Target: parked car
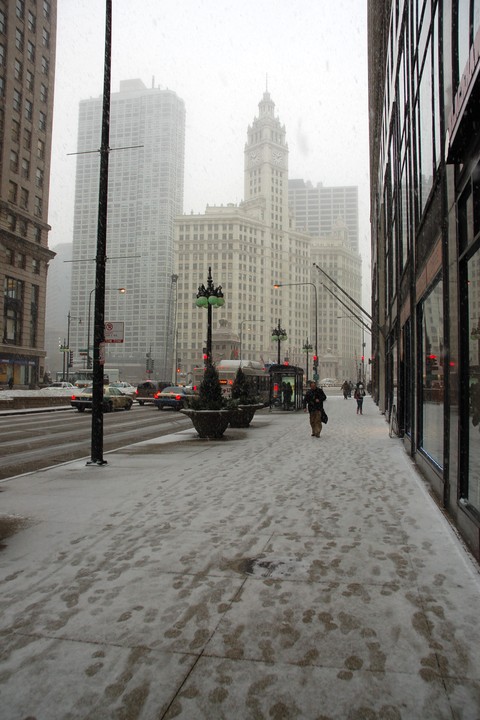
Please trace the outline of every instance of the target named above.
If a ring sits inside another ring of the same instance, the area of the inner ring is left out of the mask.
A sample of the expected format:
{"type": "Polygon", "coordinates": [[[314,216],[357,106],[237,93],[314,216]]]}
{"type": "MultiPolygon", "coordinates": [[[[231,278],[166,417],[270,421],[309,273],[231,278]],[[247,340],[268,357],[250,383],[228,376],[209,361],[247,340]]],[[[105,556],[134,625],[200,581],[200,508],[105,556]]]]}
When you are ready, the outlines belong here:
{"type": "Polygon", "coordinates": [[[165,388],[154,396],[154,403],[159,411],[160,410],[171,408],[178,411],[188,406],[189,398],[194,398],[194,392],[191,388],[182,386],[171,386],[165,388]]]}
{"type": "Polygon", "coordinates": [[[138,383],[134,398],[138,401],[139,405],[143,405],[146,403],[154,403],[154,395],[170,385],[166,382],[152,381],[148,380],[138,383]]]}
{"type": "Polygon", "coordinates": [[[55,389],[62,388],[66,389],[75,387],[72,383],[64,381],[56,381],[47,386],[48,387],[44,389],[55,389]]]}
{"type": "Polygon", "coordinates": [[[320,386],[330,387],[334,387],[338,384],[337,380],[333,378],[323,378],[320,382],[320,386]]]}
{"type": "Polygon", "coordinates": [[[127,382],[123,381],[114,382],[110,383],[110,387],[115,387],[119,389],[122,393],[130,396],[134,396],[136,392],[136,387],[127,382]]]}
{"type": "MultiPolygon", "coordinates": [[[[127,410],[131,409],[133,402],[132,398],[122,393],[120,389],[109,386],[105,386],[104,391],[103,402],[102,409],[104,413],[122,409],[127,410]]],[[[88,387],[72,395],[71,400],[71,406],[75,408],[80,412],[83,412],[87,409],[92,410],[92,387],[88,387]]]]}

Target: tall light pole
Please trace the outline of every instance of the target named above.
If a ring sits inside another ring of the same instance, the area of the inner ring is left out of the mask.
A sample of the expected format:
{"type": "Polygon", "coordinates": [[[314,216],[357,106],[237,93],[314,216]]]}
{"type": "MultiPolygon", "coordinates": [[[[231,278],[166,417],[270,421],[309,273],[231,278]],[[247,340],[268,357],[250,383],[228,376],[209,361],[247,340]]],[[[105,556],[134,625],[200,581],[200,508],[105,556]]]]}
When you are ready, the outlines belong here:
{"type": "MultiPolygon", "coordinates": [[[[66,366],[66,377],[63,378],[68,382],[69,378],[70,359],[72,356],[72,352],[70,346],[70,328],[72,319],[77,320],[81,323],[81,319],[72,316],[69,310],[67,317],[67,340],[66,344],[68,349],[67,355],[66,366]]],[[[65,370],[63,374],[65,375],[65,370]]]]}
{"type": "Polygon", "coordinates": [[[222,286],[215,287],[213,281],[211,271],[211,267],[209,267],[208,272],[207,287],[203,284],[199,286],[198,290],[196,303],[197,307],[206,307],[208,312],[207,319],[207,330],[206,365],[212,365],[212,307],[222,307],[225,301],[222,290],[222,286]]]}
{"type": "Polygon", "coordinates": [[[108,181],[110,112],[112,13],[112,0],[106,0],[105,44],[104,61],[104,78],[102,112],[102,123],[100,157],[99,190],[97,233],[94,328],[92,388],[91,460],[86,464],[103,465],[107,463],[103,458],[103,366],[100,354],[104,336],[105,281],[107,256],[106,251],[107,228],[108,181]]]}
{"type": "Polygon", "coordinates": [[[277,343],[277,364],[279,365],[281,364],[280,357],[280,348],[281,342],[287,340],[287,334],[285,330],[281,328],[280,319],[278,319],[278,323],[277,327],[273,328],[272,333],[272,340],[277,343]]]}
{"type": "Polygon", "coordinates": [[[174,386],[178,383],[177,374],[177,333],[176,329],[177,315],[177,288],[178,274],[171,274],[171,285],[168,302],[168,309],[164,361],[164,366],[163,377],[168,378],[169,356],[172,360],[170,378],[174,386]],[[170,339],[172,339],[172,351],[170,354],[170,339]]]}
{"type": "Polygon", "coordinates": [[[274,288],[293,286],[309,285],[313,287],[315,295],[315,352],[313,364],[313,380],[317,383],[319,379],[318,368],[318,299],[317,288],[315,284],[311,282],[301,282],[299,283],[275,283],[274,288]]]}

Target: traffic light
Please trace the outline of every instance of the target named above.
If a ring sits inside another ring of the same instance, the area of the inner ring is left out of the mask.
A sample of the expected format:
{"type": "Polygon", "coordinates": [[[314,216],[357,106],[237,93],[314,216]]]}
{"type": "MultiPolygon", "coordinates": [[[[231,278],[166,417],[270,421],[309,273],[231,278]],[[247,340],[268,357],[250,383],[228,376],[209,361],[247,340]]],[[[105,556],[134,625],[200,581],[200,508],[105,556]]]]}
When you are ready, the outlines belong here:
{"type": "Polygon", "coordinates": [[[207,348],[205,346],[203,349],[203,360],[205,365],[207,364],[208,358],[207,348]]]}
{"type": "Polygon", "coordinates": [[[153,372],[154,366],[154,360],[155,359],[151,358],[150,353],[147,353],[146,358],[146,372],[149,373],[153,372]]]}
{"type": "Polygon", "coordinates": [[[363,362],[364,364],[364,359],[365,359],[363,354],[361,357],[362,364],[363,362]]]}
{"type": "Polygon", "coordinates": [[[68,360],[68,365],[69,367],[73,367],[73,350],[71,350],[69,351],[68,360]]]}

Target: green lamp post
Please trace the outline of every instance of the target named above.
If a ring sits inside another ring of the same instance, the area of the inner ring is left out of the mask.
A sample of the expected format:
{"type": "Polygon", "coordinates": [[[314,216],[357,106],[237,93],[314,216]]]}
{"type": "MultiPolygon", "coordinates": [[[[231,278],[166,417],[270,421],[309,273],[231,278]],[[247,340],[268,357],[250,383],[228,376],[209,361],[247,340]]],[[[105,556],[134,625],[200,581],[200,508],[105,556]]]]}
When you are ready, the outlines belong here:
{"type": "Polygon", "coordinates": [[[280,365],[280,347],[281,343],[287,339],[287,334],[285,330],[281,328],[280,320],[279,318],[277,327],[272,330],[272,341],[277,342],[277,364],[280,365]]]}
{"type": "Polygon", "coordinates": [[[306,354],[306,379],[308,380],[309,373],[308,372],[308,365],[309,353],[313,350],[313,346],[309,343],[308,337],[302,349],[306,354]]]}
{"type": "Polygon", "coordinates": [[[212,307],[222,307],[225,302],[221,285],[215,287],[213,281],[211,271],[211,267],[209,267],[207,285],[201,284],[198,289],[196,303],[197,307],[207,308],[207,334],[206,357],[205,361],[206,365],[212,365],[212,307]]]}

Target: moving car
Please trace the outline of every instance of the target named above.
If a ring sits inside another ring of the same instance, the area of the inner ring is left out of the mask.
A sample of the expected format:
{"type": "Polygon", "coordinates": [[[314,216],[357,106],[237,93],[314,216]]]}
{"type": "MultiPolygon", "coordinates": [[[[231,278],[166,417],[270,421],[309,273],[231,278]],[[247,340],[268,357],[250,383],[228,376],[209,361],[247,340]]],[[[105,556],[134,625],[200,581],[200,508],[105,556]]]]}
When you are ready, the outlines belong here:
{"type": "MultiPolygon", "coordinates": [[[[104,413],[122,409],[127,410],[131,409],[133,402],[133,398],[124,394],[117,387],[106,386],[104,389],[103,404],[102,409],[104,413]]],[[[75,408],[80,412],[83,412],[87,409],[92,410],[92,387],[88,387],[72,395],[71,400],[71,406],[75,408]]]]}
{"type": "Polygon", "coordinates": [[[64,381],[56,381],[47,386],[48,387],[44,389],[59,389],[57,388],[64,389],[73,388],[75,387],[72,383],[64,381]]]}
{"type": "Polygon", "coordinates": [[[135,392],[135,398],[141,406],[147,403],[154,403],[154,396],[165,388],[169,386],[169,383],[165,382],[153,381],[147,380],[139,383],[135,392]]]}
{"type": "Polygon", "coordinates": [[[170,408],[178,411],[188,406],[189,398],[194,398],[194,392],[190,387],[176,386],[171,386],[165,388],[154,396],[154,403],[158,410],[170,408]]]}
{"type": "Polygon", "coordinates": [[[134,396],[136,392],[136,387],[127,382],[123,381],[116,382],[111,382],[109,387],[115,387],[119,389],[122,393],[130,396],[134,396]]]}

